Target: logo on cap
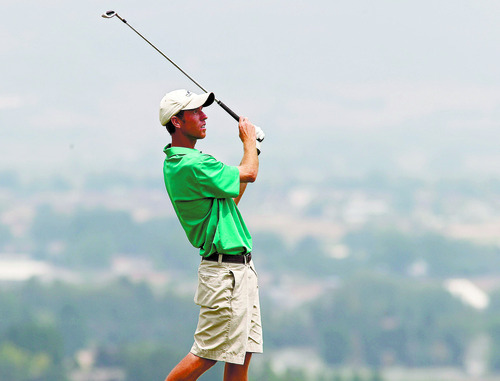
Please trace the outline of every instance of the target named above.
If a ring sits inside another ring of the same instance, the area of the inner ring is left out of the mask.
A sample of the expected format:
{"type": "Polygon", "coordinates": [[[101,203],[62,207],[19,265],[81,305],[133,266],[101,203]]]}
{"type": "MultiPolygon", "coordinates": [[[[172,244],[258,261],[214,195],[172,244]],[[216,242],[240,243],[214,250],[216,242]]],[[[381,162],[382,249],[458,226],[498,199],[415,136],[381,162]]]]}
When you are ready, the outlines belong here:
{"type": "Polygon", "coordinates": [[[187,90],[186,95],[188,97],[189,97],[193,94],[188,90],[187,90]]]}

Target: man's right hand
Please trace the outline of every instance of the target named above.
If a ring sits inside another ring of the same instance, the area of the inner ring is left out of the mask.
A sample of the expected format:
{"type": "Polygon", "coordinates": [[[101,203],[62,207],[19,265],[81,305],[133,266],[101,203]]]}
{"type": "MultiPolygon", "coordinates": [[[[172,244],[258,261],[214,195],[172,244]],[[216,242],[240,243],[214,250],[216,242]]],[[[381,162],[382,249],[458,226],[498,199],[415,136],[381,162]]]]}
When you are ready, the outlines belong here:
{"type": "Polygon", "coordinates": [[[254,125],[245,117],[240,117],[238,126],[239,128],[239,136],[244,145],[249,144],[255,144],[257,138],[256,135],[256,130],[254,125]]]}
{"type": "Polygon", "coordinates": [[[249,122],[248,118],[240,117],[239,122],[239,135],[240,139],[243,143],[243,159],[238,167],[240,172],[240,182],[243,183],[254,182],[257,178],[259,163],[256,143],[257,145],[255,126],[249,122]]]}

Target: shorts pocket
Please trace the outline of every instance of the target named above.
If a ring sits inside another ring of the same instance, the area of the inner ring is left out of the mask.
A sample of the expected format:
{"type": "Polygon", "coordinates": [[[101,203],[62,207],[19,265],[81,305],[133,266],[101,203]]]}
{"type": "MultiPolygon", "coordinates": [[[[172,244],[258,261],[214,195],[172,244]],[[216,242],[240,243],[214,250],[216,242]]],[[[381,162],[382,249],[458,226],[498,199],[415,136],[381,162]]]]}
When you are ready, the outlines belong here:
{"type": "Polygon", "coordinates": [[[194,299],[194,302],[199,306],[212,309],[217,309],[224,305],[226,305],[231,296],[234,285],[234,277],[231,271],[224,268],[216,269],[208,269],[200,268],[198,272],[198,284],[194,299]]]}

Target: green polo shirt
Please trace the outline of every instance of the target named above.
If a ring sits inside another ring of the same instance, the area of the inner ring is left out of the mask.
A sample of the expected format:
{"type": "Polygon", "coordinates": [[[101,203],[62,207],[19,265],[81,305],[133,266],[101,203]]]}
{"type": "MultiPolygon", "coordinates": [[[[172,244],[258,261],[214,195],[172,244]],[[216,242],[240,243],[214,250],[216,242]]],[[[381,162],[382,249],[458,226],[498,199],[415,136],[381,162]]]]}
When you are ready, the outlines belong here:
{"type": "Polygon", "coordinates": [[[166,188],[178,218],[190,242],[194,247],[199,248],[201,256],[208,256],[214,253],[218,253],[234,255],[248,253],[252,251],[252,239],[233,198],[238,196],[240,184],[238,167],[232,166],[227,166],[208,154],[204,154],[195,149],[180,147],[173,147],[169,144],[164,149],[166,156],[163,169],[166,188]]]}

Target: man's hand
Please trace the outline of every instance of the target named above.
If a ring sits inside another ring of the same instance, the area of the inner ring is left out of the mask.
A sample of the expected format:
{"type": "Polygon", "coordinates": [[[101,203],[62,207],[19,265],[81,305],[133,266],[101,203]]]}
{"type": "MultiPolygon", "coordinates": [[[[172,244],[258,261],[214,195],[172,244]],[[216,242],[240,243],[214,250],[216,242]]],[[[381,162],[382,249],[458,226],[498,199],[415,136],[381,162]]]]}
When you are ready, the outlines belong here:
{"type": "Polygon", "coordinates": [[[243,144],[243,149],[244,151],[242,160],[239,166],[240,176],[240,182],[244,183],[253,182],[257,179],[258,167],[257,145],[255,126],[249,122],[248,118],[240,117],[239,122],[239,137],[243,144]]]}
{"type": "Polygon", "coordinates": [[[244,145],[244,147],[251,142],[255,143],[257,154],[260,154],[261,150],[259,137],[262,141],[265,136],[263,132],[260,128],[255,126],[249,122],[248,118],[244,117],[240,117],[239,124],[239,132],[240,138],[244,145]]]}
{"type": "Polygon", "coordinates": [[[238,123],[239,131],[239,136],[244,145],[250,143],[255,142],[257,138],[256,135],[256,130],[255,126],[251,123],[249,122],[248,118],[244,117],[240,117],[239,124],[238,123]]]}
{"type": "Polygon", "coordinates": [[[234,200],[237,206],[246,188],[247,184],[255,181],[258,173],[259,165],[257,146],[258,141],[256,135],[256,129],[254,125],[249,122],[247,118],[243,117],[240,117],[239,122],[239,134],[240,138],[243,143],[243,157],[238,168],[240,176],[240,191],[238,196],[234,200]]]}

